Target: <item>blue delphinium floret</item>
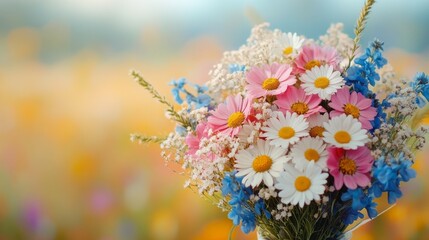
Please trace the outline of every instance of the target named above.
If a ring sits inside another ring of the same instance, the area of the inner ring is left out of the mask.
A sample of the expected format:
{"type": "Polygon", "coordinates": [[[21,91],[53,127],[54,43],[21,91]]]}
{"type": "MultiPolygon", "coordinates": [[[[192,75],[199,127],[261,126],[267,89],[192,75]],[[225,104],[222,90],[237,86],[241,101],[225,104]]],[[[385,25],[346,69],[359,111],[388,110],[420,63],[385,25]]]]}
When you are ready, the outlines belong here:
{"type": "Polygon", "coordinates": [[[230,195],[231,199],[229,202],[232,208],[227,217],[232,220],[234,225],[239,225],[241,222],[241,227],[243,232],[248,233],[254,230],[256,226],[256,218],[248,206],[248,199],[250,201],[251,189],[244,186],[241,181],[242,179],[235,176],[235,171],[226,173],[226,174],[223,180],[222,194],[225,196],[230,195]]]}
{"type": "Polygon", "coordinates": [[[271,218],[271,214],[270,213],[266,208],[264,201],[261,199],[260,199],[255,203],[254,207],[255,211],[258,216],[264,214],[267,219],[269,219],[271,218]]]}
{"type": "Polygon", "coordinates": [[[385,65],[387,64],[387,59],[385,59],[382,55],[384,42],[381,41],[377,39],[375,39],[371,44],[371,45],[373,52],[372,57],[373,61],[377,67],[377,68],[381,68],[385,65]]]}
{"type": "Polygon", "coordinates": [[[229,195],[231,199],[230,199],[229,203],[232,208],[227,217],[232,220],[234,225],[239,225],[241,222],[241,228],[244,233],[248,233],[254,230],[256,226],[256,215],[264,214],[268,218],[272,217],[266,208],[264,203],[262,199],[260,199],[255,203],[253,207],[249,204],[250,198],[253,193],[250,187],[245,187],[242,181],[242,177],[235,177],[236,171],[227,172],[222,182],[223,185],[222,190],[223,197],[229,195]]]}
{"type": "Polygon", "coordinates": [[[357,187],[359,188],[353,189],[349,189],[344,193],[342,194],[341,199],[343,201],[351,201],[351,206],[352,210],[356,211],[360,211],[365,208],[367,212],[369,217],[372,218],[376,217],[378,213],[377,212],[376,208],[374,208],[378,205],[372,200],[374,200],[372,196],[371,196],[365,191],[361,188],[357,187]]]}
{"type": "Polygon", "coordinates": [[[343,193],[341,197],[341,200],[344,201],[352,200],[352,204],[351,206],[354,210],[358,210],[358,211],[364,208],[365,205],[363,200],[364,196],[363,190],[361,188],[357,188],[355,189],[348,189],[347,192],[343,193]]]}
{"type": "Polygon", "coordinates": [[[373,106],[376,110],[376,115],[372,121],[370,121],[372,125],[373,128],[369,131],[372,133],[377,129],[380,128],[382,122],[385,122],[387,116],[384,110],[389,105],[388,101],[384,101],[384,99],[380,104],[380,101],[376,98],[375,94],[372,93],[369,97],[371,100],[372,98],[372,108],[373,106]]]}
{"type": "Polygon", "coordinates": [[[198,94],[202,94],[206,92],[208,89],[208,87],[204,85],[202,85],[194,84],[193,86],[197,91],[198,94]]]}
{"type": "Polygon", "coordinates": [[[171,91],[175,101],[180,104],[184,103],[183,102],[183,100],[180,95],[181,94],[179,93],[184,91],[184,86],[185,86],[187,81],[186,80],[185,78],[181,78],[177,80],[173,80],[168,84],[170,85],[174,86],[173,87],[171,91]]]}
{"type": "Polygon", "coordinates": [[[378,40],[374,40],[368,48],[366,49],[364,54],[359,57],[355,59],[355,64],[348,69],[346,79],[346,85],[350,86],[355,90],[353,91],[359,92],[368,97],[368,96],[372,94],[368,87],[370,85],[374,86],[376,81],[380,80],[380,75],[375,71],[387,64],[387,60],[382,56],[383,47],[383,42],[378,40]]]}
{"type": "Polygon", "coordinates": [[[197,91],[197,95],[195,95],[191,93],[185,89],[185,84],[186,86],[187,82],[185,78],[179,78],[181,79],[171,81],[169,85],[173,85],[173,87],[171,91],[176,102],[180,104],[184,103],[183,102],[183,99],[181,95],[182,93],[184,96],[189,106],[194,105],[196,109],[202,108],[203,107],[207,107],[207,109],[210,105],[212,100],[210,96],[205,93],[208,89],[206,86],[202,86],[197,84],[193,84],[193,86],[196,90],[197,91]]]}
{"type": "Polygon", "coordinates": [[[422,107],[426,105],[427,101],[429,101],[429,76],[422,72],[420,72],[416,74],[416,75],[413,82],[410,83],[411,87],[413,88],[417,95],[416,102],[419,107],[422,107]],[[424,99],[420,96],[422,95],[425,99],[424,99]]]}
{"type": "Polygon", "coordinates": [[[348,207],[346,211],[346,213],[343,217],[343,220],[344,224],[349,225],[353,223],[355,221],[360,218],[364,218],[364,215],[359,211],[355,210],[351,207],[348,207]]]}
{"type": "Polygon", "coordinates": [[[211,102],[211,97],[206,94],[200,94],[197,96],[196,97],[191,94],[187,94],[186,97],[187,103],[190,104],[188,105],[195,104],[195,108],[198,109],[204,107],[209,107],[209,106],[211,102]]]}
{"type": "Polygon", "coordinates": [[[416,173],[414,169],[411,168],[412,162],[405,158],[403,154],[401,154],[395,158],[391,157],[391,159],[387,162],[383,156],[375,162],[373,169],[373,176],[374,180],[371,186],[368,191],[376,197],[380,197],[383,192],[387,192],[388,196],[388,203],[391,204],[395,203],[402,195],[402,193],[399,187],[401,182],[406,182],[415,177],[416,173]]]}

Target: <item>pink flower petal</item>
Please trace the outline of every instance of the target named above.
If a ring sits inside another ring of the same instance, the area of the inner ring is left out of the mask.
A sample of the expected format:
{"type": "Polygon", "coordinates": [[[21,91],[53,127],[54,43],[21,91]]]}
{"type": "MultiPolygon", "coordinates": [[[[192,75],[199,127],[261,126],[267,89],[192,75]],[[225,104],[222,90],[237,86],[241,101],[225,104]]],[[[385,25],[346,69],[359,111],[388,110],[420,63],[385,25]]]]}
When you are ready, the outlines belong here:
{"type": "Polygon", "coordinates": [[[370,183],[370,179],[368,175],[360,173],[361,172],[357,172],[354,176],[354,180],[358,186],[363,187],[365,187],[369,185],[370,183]]]}
{"type": "Polygon", "coordinates": [[[336,177],[338,178],[334,178],[334,184],[336,189],[339,190],[342,188],[343,184],[343,178],[340,176],[336,177]]]}
{"type": "Polygon", "coordinates": [[[357,187],[357,185],[354,178],[350,175],[344,175],[343,179],[344,183],[345,184],[347,188],[352,189],[356,189],[357,187]]]}

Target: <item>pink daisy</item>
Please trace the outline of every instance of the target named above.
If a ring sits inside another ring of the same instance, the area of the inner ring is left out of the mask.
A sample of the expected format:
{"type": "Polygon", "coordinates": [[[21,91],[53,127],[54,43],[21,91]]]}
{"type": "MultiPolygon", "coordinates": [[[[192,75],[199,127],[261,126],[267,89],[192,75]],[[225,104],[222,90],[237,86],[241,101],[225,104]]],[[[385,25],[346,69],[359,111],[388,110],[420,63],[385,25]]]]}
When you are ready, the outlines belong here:
{"type": "Polygon", "coordinates": [[[186,136],[185,141],[188,146],[188,150],[187,153],[191,155],[195,155],[196,151],[200,149],[199,148],[200,142],[202,138],[206,138],[208,137],[207,128],[206,130],[207,123],[199,123],[196,128],[195,135],[192,133],[190,133],[186,136]]]}
{"type": "Polygon", "coordinates": [[[215,110],[211,111],[211,115],[208,119],[208,123],[215,133],[217,132],[232,136],[235,136],[240,130],[244,122],[250,114],[251,108],[252,98],[243,98],[240,94],[235,96],[229,96],[224,103],[219,104],[215,110]]]}
{"type": "Polygon", "coordinates": [[[264,97],[268,95],[276,96],[286,91],[287,87],[296,83],[296,79],[294,75],[291,75],[292,70],[291,66],[287,64],[282,64],[274,63],[270,65],[265,65],[260,68],[258,67],[254,67],[247,73],[246,78],[247,84],[246,89],[250,96],[254,98],[264,97]]]}
{"type": "Polygon", "coordinates": [[[287,89],[287,91],[282,94],[277,96],[277,100],[274,102],[285,114],[285,111],[294,112],[300,115],[307,117],[315,113],[324,112],[325,110],[320,104],[322,100],[316,95],[306,95],[305,90],[292,86],[287,89]]]}
{"type": "Polygon", "coordinates": [[[330,118],[343,114],[350,115],[357,119],[361,122],[362,128],[368,130],[372,128],[371,122],[377,114],[376,109],[371,106],[372,100],[364,97],[361,93],[354,92],[354,91],[350,93],[348,86],[337,91],[337,93],[332,96],[329,106],[334,109],[330,113],[330,118]]]}
{"type": "Polygon", "coordinates": [[[368,186],[370,183],[370,173],[374,160],[369,149],[365,145],[354,150],[345,150],[341,148],[331,147],[328,150],[329,154],[327,162],[330,174],[334,177],[334,184],[336,189],[340,190],[344,184],[348,189],[356,189],[357,186],[364,187],[368,186]]]}
{"type": "Polygon", "coordinates": [[[339,58],[337,52],[334,48],[327,46],[322,47],[317,45],[312,45],[308,45],[304,46],[302,50],[298,56],[295,62],[296,70],[294,70],[298,73],[304,73],[308,70],[310,70],[315,66],[319,67],[327,64],[333,66],[335,70],[339,62],[339,58]]]}

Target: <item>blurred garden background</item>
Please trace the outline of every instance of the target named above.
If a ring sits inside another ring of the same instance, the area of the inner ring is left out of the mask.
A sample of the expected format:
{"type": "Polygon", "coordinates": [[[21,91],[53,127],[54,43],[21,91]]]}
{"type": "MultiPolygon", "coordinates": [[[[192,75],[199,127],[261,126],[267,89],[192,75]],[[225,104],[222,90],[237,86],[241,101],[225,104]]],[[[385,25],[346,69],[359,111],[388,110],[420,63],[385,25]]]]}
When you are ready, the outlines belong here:
{"type": "MultiPolygon", "coordinates": [[[[182,189],[185,179],[163,164],[158,145],[140,145],[130,142],[129,134],[135,132],[164,136],[175,126],[165,119],[162,106],[155,101],[127,75],[131,68],[138,70],[162,93],[172,100],[167,82],[185,76],[191,81],[201,83],[207,80],[209,70],[221,57],[223,51],[237,48],[244,42],[254,24],[267,20],[274,27],[315,38],[324,33],[331,23],[343,22],[347,33],[351,34],[363,1],[317,0],[220,1],[176,0],[0,0],[0,240],[27,239],[113,240],[144,239],[227,239],[232,224],[225,214],[189,190],[182,189]]],[[[386,57],[400,76],[411,78],[418,71],[429,72],[429,0],[380,0],[375,5],[362,41],[364,46],[375,37],[385,41],[386,57]]],[[[429,173],[429,149],[418,156],[415,166],[419,176],[405,186],[404,196],[393,209],[356,231],[353,239],[429,239],[429,173]]],[[[237,228],[234,239],[256,239],[255,234],[245,235],[237,228]]]]}

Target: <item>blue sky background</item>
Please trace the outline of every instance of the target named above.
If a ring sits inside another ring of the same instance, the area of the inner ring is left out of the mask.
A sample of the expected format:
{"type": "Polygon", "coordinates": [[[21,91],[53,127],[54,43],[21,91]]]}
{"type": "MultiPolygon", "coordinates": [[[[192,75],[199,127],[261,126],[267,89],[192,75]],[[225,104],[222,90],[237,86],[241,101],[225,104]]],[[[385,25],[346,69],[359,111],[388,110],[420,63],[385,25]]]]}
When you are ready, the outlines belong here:
{"type": "MultiPolygon", "coordinates": [[[[265,0],[236,1],[216,0],[102,0],[1,0],[0,5],[0,38],[5,38],[15,28],[32,28],[39,32],[41,47],[40,59],[49,62],[60,60],[83,49],[93,49],[106,56],[138,51],[142,57],[155,55],[153,49],[162,56],[162,50],[170,52],[178,51],[189,41],[201,36],[210,36],[220,43],[226,49],[236,48],[244,42],[253,24],[267,20],[274,27],[287,31],[295,31],[310,37],[316,37],[324,33],[331,23],[343,22],[347,33],[352,34],[354,25],[364,1],[352,0],[265,0]]],[[[375,5],[362,41],[364,45],[375,37],[384,41],[386,48],[400,48],[406,51],[418,53],[429,52],[429,26],[429,0],[379,0],[375,5]]]]}

